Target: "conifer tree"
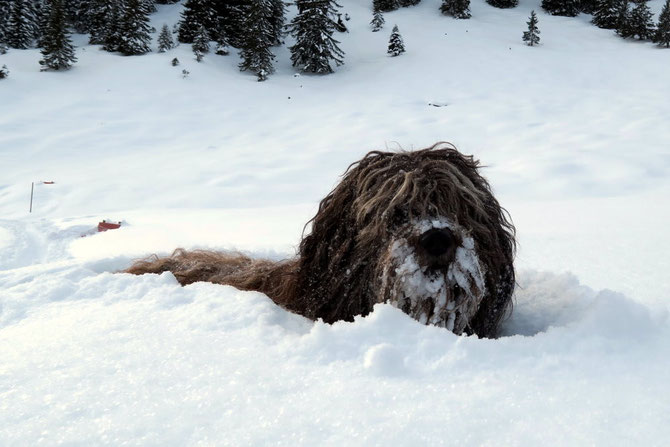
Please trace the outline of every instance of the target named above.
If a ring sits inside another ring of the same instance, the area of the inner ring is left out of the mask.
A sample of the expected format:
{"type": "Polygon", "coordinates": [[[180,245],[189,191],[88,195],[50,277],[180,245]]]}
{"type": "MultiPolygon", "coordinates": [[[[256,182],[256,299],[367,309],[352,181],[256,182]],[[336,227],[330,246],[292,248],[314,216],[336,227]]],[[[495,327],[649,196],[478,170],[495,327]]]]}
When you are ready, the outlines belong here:
{"type": "Polygon", "coordinates": [[[8,77],[9,73],[9,71],[6,65],[3,65],[0,69],[0,79],[3,79],[8,77]]]}
{"type": "Polygon", "coordinates": [[[373,32],[376,32],[383,28],[385,21],[381,12],[377,11],[373,12],[373,17],[370,23],[373,32]]]}
{"type": "Polygon", "coordinates": [[[29,0],[13,0],[11,7],[10,12],[5,30],[5,43],[13,48],[22,49],[26,49],[31,47],[33,43],[33,38],[36,33],[36,18],[29,0]]]}
{"type": "Polygon", "coordinates": [[[91,21],[90,15],[92,8],[92,2],[85,0],[68,0],[64,2],[66,18],[67,21],[77,33],[85,33],[90,31],[91,21]]]}
{"type": "Polygon", "coordinates": [[[401,7],[407,7],[416,5],[420,3],[420,0],[398,0],[398,5],[401,7]]]}
{"type": "Polygon", "coordinates": [[[43,58],[39,62],[43,70],[51,69],[56,70],[64,70],[70,68],[72,64],[77,61],[67,28],[65,20],[65,14],[63,0],[49,0],[49,15],[41,38],[42,46],[41,54],[43,58]]]}
{"type": "Polygon", "coordinates": [[[164,24],[158,37],[158,52],[162,53],[173,48],[175,46],[172,34],[167,24],[164,24]]]}
{"type": "Polygon", "coordinates": [[[338,65],[343,64],[344,52],[337,46],[339,42],[332,37],[335,27],[332,17],[336,14],[336,7],[340,6],[333,0],[296,0],[299,12],[288,27],[296,42],[290,49],[293,66],[298,67],[303,71],[314,73],[332,73],[331,61],[338,65]]]}
{"type": "Polygon", "coordinates": [[[148,13],[145,4],[142,0],[126,0],[120,25],[120,29],[121,41],[119,45],[119,51],[125,55],[138,55],[146,53],[150,51],[150,47],[151,39],[148,13]]]}
{"type": "Polygon", "coordinates": [[[210,34],[214,34],[218,28],[218,21],[216,12],[214,8],[214,2],[211,0],[186,0],[179,24],[178,40],[183,43],[192,43],[194,38],[200,27],[204,27],[210,34]]]}
{"type": "Polygon", "coordinates": [[[513,8],[517,6],[518,4],[518,0],[486,0],[489,5],[499,8],[507,9],[505,8],[513,8]]]}
{"type": "Polygon", "coordinates": [[[286,8],[284,4],[283,0],[272,0],[270,1],[272,8],[272,14],[270,19],[272,28],[273,46],[276,46],[281,44],[284,35],[285,23],[285,18],[286,8]]]}
{"type": "Polygon", "coordinates": [[[617,21],[616,33],[623,38],[627,38],[632,36],[630,24],[630,11],[629,7],[628,0],[621,0],[619,7],[619,15],[617,21]]]}
{"type": "Polygon", "coordinates": [[[617,29],[621,12],[621,2],[626,0],[599,0],[593,13],[592,23],[601,28],[608,29],[617,29]]]}
{"type": "Polygon", "coordinates": [[[574,17],[579,14],[580,6],[580,0],[542,0],[541,7],[550,14],[558,16],[574,17]]]}
{"type": "Polygon", "coordinates": [[[664,5],[659,16],[659,20],[657,25],[657,29],[654,38],[654,42],[661,46],[670,47],[670,0],[666,0],[664,5]]]}
{"type": "Polygon", "coordinates": [[[540,32],[538,28],[538,20],[534,9],[531,14],[527,23],[528,27],[528,31],[523,32],[522,40],[529,46],[533,46],[539,44],[540,40],[539,36],[540,32]]]}
{"type": "Polygon", "coordinates": [[[597,7],[598,1],[599,0],[581,0],[580,3],[580,11],[587,14],[593,14],[597,7]]]}
{"type": "Polygon", "coordinates": [[[121,23],[123,11],[121,9],[121,5],[119,0],[112,0],[108,2],[109,6],[104,17],[106,21],[100,29],[103,47],[102,48],[106,51],[112,52],[121,50],[122,40],[123,40],[122,31],[122,23],[121,23]]]}
{"type": "Polygon", "coordinates": [[[398,0],[373,0],[373,11],[378,12],[390,12],[398,9],[400,5],[399,6],[398,0]]]}
{"type": "Polygon", "coordinates": [[[390,36],[388,49],[387,53],[393,57],[398,56],[405,52],[404,43],[402,37],[399,32],[398,26],[394,25],[391,36],[390,36]]]}
{"type": "Polygon", "coordinates": [[[89,10],[89,30],[90,34],[89,41],[90,44],[104,44],[106,39],[109,22],[112,17],[112,11],[118,6],[116,1],[98,0],[93,0],[90,5],[89,10]]]}
{"type": "Polygon", "coordinates": [[[208,33],[204,26],[201,26],[196,33],[193,39],[192,48],[198,62],[200,62],[204,56],[204,54],[209,53],[210,49],[210,38],[208,33]]]}
{"type": "Polygon", "coordinates": [[[270,50],[276,39],[274,27],[272,21],[272,16],[274,7],[271,0],[252,0],[249,8],[246,25],[247,31],[242,40],[240,55],[242,62],[238,65],[241,71],[251,71],[257,75],[258,81],[262,81],[266,80],[268,76],[274,72],[273,62],[274,56],[270,50]]]}
{"type": "Polygon", "coordinates": [[[652,12],[645,1],[642,1],[633,8],[630,14],[629,24],[628,28],[631,36],[637,36],[638,39],[643,40],[651,39],[654,35],[655,32],[652,12]]]}
{"type": "MultiPolygon", "coordinates": [[[[6,35],[6,31],[8,23],[8,19],[10,15],[11,8],[11,4],[10,0],[0,0],[0,47],[4,47],[6,35]]],[[[0,54],[4,54],[1,51],[0,54]]]]}
{"type": "Polygon", "coordinates": [[[441,5],[440,10],[444,15],[449,15],[459,19],[467,19],[471,17],[470,8],[470,0],[443,0],[441,5]]]}
{"type": "MultiPolygon", "coordinates": [[[[214,0],[215,5],[214,8],[217,16],[218,26],[221,32],[224,33],[226,43],[239,48],[245,33],[245,25],[251,0],[214,0]]],[[[279,0],[274,0],[274,13],[273,17],[276,28],[280,22],[282,25],[281,31],[283,32],[283,26],[285,19],[284,3],[279,0]],[[280,15],[279,11],[280,7],[282,11],[280,15]]],[[[217,35],[213,36],[218,43],[221,38],[217,35]]]]}

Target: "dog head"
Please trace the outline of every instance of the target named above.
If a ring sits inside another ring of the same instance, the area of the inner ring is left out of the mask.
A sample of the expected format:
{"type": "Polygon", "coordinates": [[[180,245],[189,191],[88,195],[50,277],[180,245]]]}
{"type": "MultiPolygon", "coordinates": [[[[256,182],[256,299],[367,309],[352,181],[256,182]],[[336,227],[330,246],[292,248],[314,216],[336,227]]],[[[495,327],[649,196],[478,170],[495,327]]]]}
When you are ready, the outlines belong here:
{"type": "Polygon", "coordinates": [[[424,150],[407,152],[371,152],[348,168],[342,180],[321,203],[317,215],[311,220],[312,232],[301,241],[298,280],[300,305],[308,316],[329,322],[369,313],[375,303],[387,302],[401,309],[420,322],[445,327],[458,334],[465,332],[487,337],[495,336],[499,324],[510,304],[514,283],[513,257],[515,248],[514,229],[505,211],[493,196],[487,181],[479,174],[477,161],[460,153],[451,145],[443,143],[424,150]]]}

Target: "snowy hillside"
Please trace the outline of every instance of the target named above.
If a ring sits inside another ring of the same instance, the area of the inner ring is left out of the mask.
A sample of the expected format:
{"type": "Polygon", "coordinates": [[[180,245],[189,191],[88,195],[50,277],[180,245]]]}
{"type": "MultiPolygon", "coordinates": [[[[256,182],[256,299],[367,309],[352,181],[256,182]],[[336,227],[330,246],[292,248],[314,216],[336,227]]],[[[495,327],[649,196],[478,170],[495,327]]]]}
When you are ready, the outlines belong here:
{"type": "MultiPolygon", "coordinates": [[[[670,100],[670,52],[648,43],[626,41],[590,24],[588,14],[569,19],[542,14],[538,0],[521,0],[517,8],[504,11],[474,0],[470,21],[440,16],[436,0],[386,14],[382,32],[370,32],[370,2],[341,0],[350,32],[338,35],[346,63],[328,76],[297,75],[285,46],[277,49],[276,73],[263,83],[237,69],[238,55],[208,55],[198,64],[187,44],[170,51],[126,58],[86,45],[86,36],[74,35],[79,62],[68,72],[39,72],[39,50],[11,50],[0,58],[11,74],[0,82],[0,446],[69,445],[465,445],[665,445],[670,435],[670,276],[670,100]],[[147,253],[167,253],[177,246],[234,249],[276,260],[293,254],[305,223],[348,165],[372,149],[421,148],[445,140],[481,160],[498,199],[511,213],[520,240],[515,310],[498,341],[457,336],[436,327],[425,327],[393,307],[379,304],[372,314],[353,323],[317,324],[280,309],[262,294],[202,283],[181,288],[171,274],[138,277],[114,273],[147,253]],[[538,12],[541,46],[527,48],[520,39],[532,8],[538,12]],[[408,52],[393,59],[385,54],[392,25],[398,25],[408,52]],[[102,218],[124,222],[121,229],[97,234],[93,229],[102,218]],[[35,182],[33,213],[28,213],[31,182],[35,182]]],[[[151,17],[155,28],[178,21],[181,5],[169,5],[151,17]]],[[[652,0],[650,6],[657,16],[663,2],[652,0]]]]}

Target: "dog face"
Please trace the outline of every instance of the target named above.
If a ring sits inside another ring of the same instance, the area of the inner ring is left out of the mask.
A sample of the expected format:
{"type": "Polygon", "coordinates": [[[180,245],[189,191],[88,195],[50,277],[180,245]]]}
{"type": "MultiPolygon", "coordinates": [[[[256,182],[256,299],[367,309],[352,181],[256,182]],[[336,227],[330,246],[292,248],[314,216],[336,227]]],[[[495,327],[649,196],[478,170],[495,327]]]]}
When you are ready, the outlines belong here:
{"type": "Polygon", "coordinates": [[[403,225],[393,231],[388,247],[382,255],[378,273],[379,289],[378,302],[386,302],[400,309],[421,323],[443,327],[457,334],[461,334],[475,314],[486,294],[485,267],[480,261],[475,248],[475,242],[465,229],[447,218],[426,219],[403,225]]]}
{"type": "Polygon", "coordinates": [[[422,323],[444,327],[458,334],[464,332],[492,338],[510,304],[514,285],[514,227],[492,194],[488,183],[478,172],[478,162],[469,156],[465,156],[449,145],[439,144],[427,149],[410,152],[371,152],[348,169],[342,180],[321,203],[317,214],[311,222],[313,231],[302,240],[299,254],[298,301],[293,309],[305,309],[307,316],[325,321],[352,320],[355,315],[367,315],[376,303],[387,302],[399,308],[422,323]]]}

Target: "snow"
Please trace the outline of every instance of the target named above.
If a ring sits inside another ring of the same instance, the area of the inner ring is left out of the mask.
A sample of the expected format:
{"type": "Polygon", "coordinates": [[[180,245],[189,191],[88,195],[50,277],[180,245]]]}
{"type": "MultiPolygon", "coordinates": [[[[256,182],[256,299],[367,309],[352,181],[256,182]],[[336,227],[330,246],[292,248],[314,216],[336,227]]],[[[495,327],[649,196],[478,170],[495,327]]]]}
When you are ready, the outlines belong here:
{"type": "MultiPolygon", "coordinates": [[[[39,73],[38,50],[12,50],[0,58],[11,72],[0,88],[0,445],[663,445],[668,436],[670,349],[669,301],[670,194],[668,50],[619,38],[588,23],[590,17],[562,18],[541,13],[538,0],[522,0],[517,8],[502,11],[474,1],[470,21],[443,17],[431,1],[385,15],[385,29],[371,33],[369,4],[342,0],[350,34],[338,34],[346,63],[329,76],[295,75],[285,46],[277,50],[276,73],[261,83],[236,68],[240,57],[208,55],[198,64],[187,44],[167,52],[125,58],[85,45],[86,36],[74,36],[78,61],[71,71],[39,73]],[[519,241],[518,282],[513,312],[498,340],[459,337],[439,327],[424,326],[390,305],[378,305],[368,317],[329,325],[286,312],[260,294],[201,282],[181,288],[171,274],[136,276],[114,273],[149,253],[168,253],[177,246],[238,250],[276,260],[294,254],[304,225],[347,166],[371,149],[424,147],[446,139],[482,160],[484,173],[516,224],[519,241]],[[530,49],[520,39],[531,9],[538,11],[541,44],[530,49]],[[407,52],[393,59],[385,54],[392,24],[401,28],[407,52]],[[95,227],[101,219],[123,222],[121,229],[96,234],[95,227]],[[36,182],[32,215],[28,213],[30,182],[36,182]]],[[[176,23],[181,6],[168,4],[152,17],[152,27],[176,23]]],[[[662,0],[648,2],[657,18],[662,0]]]]}

